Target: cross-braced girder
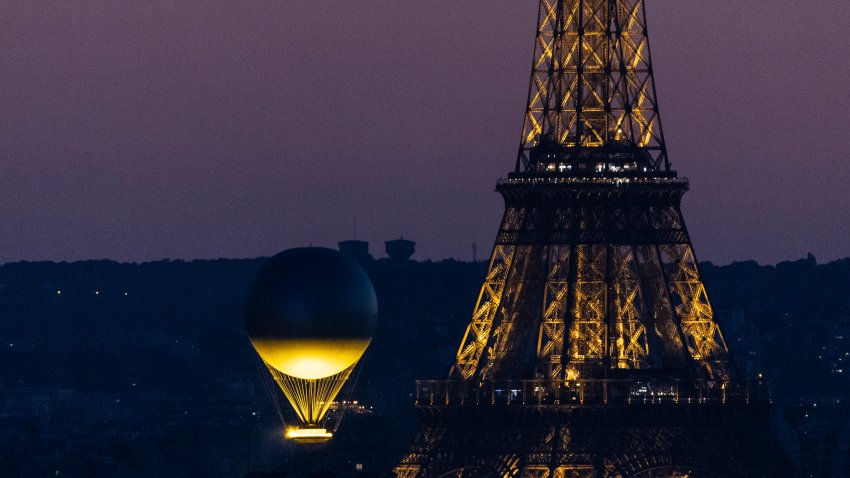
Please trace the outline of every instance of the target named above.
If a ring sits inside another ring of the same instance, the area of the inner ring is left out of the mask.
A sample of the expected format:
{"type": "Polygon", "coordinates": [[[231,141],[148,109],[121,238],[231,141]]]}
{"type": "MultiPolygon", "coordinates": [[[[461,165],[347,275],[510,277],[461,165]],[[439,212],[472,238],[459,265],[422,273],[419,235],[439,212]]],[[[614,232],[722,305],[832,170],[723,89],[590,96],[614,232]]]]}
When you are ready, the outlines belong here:
{"type": "Polygon", "coordinates": [[[621,150],[625,147],[632,147],[646,154],[653,169],[669,169],[655,89],[646,24],[644,0],[540,0],[531,80],[518,160],[517,171],[533,169],[528,151],[539,144],[544,136],[569,151],[575,159],[590,151],[621,150]]]}
{"type": "Polygon", "coordinates": [[[672,478],[676,477],[713,478],[720,476],[794,477],[792,467],[769,432],[762,381],[743,381],[733,364],[704,287],[679,204],[689,184],[669,169],[659,117],[646,30],[644,0],[541,0],[533,68],[517,170],[496,186],[507,206],[472,317],[447,380],[417,381],[416,400],[424,419],[410,452],[395,470],[398,478],[672,478]]]}
{"type": "MultiPolygon", "coordinates": [[[[646,195],[639,191],[627,196],[612,197],[619,187],[614,179],[593,186],[593,193],[582,191],[588,187],[552,180],[549,191],[543,184],[529,185],[520,178],[509,184],[500,186],[508,205],[478,303],[457,356],[452,378],[488,380],[519,379],[577,380],[609,378],[608,371],[675,370],[683,377],[698,379],[734,380],[734,369],[729,363],[728,351],[706,295],[678,204],[680,194],[646,195]],[[526,189],[526,195],[519,195],[513,187],[526,189]]],[[[679,180],[665,180],[670,191],[679,190],[679,180]]]]}
{"type": "Polygon", "coordinates": [[[501,409],[494,407],[478,407],[443,410],[425,418],[412,448],[429,450],[429,454],[411,454],[394,470],[398,478],[652,478],[716,478],[720,476],[755,476],[769,478],[795,476],[790,461],[779,452],[779,445],[767,428],[768,418],[761,409],[704,405],[695,408],[675,406],[622,408],[615,410],[596,408],[582,410],[564,408],[540,413],[528,408],[501,409]],[[431,429],[440,429],[440,433],[428,434],[431,429]]]}

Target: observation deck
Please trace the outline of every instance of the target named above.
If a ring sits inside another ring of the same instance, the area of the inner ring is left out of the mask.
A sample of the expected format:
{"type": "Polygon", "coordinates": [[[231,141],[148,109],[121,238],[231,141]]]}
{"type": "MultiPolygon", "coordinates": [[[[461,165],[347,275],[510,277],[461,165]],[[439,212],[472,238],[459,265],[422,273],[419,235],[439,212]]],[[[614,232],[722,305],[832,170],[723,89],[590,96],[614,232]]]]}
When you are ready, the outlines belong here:
{"type": "Polygon", "coordinates": [[[696,405],[701,404],[745,404],[770,401],[768,386],[763,380],[727,381],[670,379],[666,380],[616,379],[584,379],[571,381],[535,380],[508,380],[486,381],[462,380],[417,380],[416,406],[423,409],[474,406],[529,407],[595,407],[664,404],[696,405]]]}
{"type": "Polygon", "coordinates": [[[603,175],[579,176],[555,173],[515,173],[497,183],[496,189],[503,197],[508,205],[526,206],[557,201],[565,203],[595,205],[616,204],[625,205],[632,204],[655,205],[659,206],[672,204],[678,206],[682,197],[689,189],[688,178],[668,177],[657,175],[603,175]]]}
{"type": "Polygon", "coordinates": [[[511,173],[507,179],[500,179],[497,184],[497,190],[501,191],[517,187],[527,188],[531,187],[542,188],[562,187],[587,189],[616,188],[624,190],[633,189],[645,190],[674,188],[685,192],[689,187],[689,182],[687,178],[672,177],[659,174],[644,175],[614,174],[601,174],[578,175],[558,173],[511,173]]]}

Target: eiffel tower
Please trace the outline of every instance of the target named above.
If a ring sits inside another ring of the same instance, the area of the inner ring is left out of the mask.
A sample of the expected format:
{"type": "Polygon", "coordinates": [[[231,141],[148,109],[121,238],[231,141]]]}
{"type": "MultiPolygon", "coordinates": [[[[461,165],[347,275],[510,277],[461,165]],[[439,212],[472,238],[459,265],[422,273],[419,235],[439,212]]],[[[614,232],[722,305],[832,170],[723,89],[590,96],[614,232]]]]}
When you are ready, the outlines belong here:
{"type": "Polygon", "coordinates": [[[532,74],[516,167],[496,188],[505,201],[505,211],[478,301],[447,380],[417,382],[417,406],[422,410],[422,423],[409,452],[395,470],[397,478],[537,478],[794,476],[793,469],[768,428],[769,404],[762,382],[743,379],[731,358],[706,293],[679,204],[690,184],[671,169],[662,131],[648,40],[644,0],[540,0],[532,74]]]}

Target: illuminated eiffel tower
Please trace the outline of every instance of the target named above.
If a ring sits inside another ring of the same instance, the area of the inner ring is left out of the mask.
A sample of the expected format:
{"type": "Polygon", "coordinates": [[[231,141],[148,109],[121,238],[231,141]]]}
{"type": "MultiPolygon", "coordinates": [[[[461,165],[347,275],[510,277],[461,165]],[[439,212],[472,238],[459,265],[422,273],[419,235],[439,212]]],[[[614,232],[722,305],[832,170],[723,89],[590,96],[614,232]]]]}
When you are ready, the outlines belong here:
{"type": "Polygon", "coordinates": [[[417,405],[423,412],[422,424],[408,455],[394,471],[399,478],[484,477],[526,478],[794,476],[791,467],[768,428],[768,403],[759,382],[743,380],[732,361],[703,285],[679,203],[690,185],[670,168],[661,126],[648,41],[644,0],[540,0],[532,76],[516,169],[496,187],[507,205],[476,307],[447,380],[417,382],[417,405]]]}

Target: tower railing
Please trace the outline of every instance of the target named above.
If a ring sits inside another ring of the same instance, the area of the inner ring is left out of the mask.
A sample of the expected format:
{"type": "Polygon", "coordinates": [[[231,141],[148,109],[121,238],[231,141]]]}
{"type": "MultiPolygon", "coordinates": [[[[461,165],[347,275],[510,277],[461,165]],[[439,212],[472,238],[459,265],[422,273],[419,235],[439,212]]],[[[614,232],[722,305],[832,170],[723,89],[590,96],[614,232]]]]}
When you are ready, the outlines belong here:
{"type": "Polygon", "coordinates": [[[512,175],[506,179],[502,178],[497,182],[497,186],[514,185],[539,185],[544,186],[556,184],[575,186],[602,186],[609,187],[613,185],[620,187],[644,188],[654,186],[689,185],[689,180],[684,177],[647,177],[622,175],[618,177],[609,175],[604,177],[601,173],[595,176],[571,176],[554,174],[548,175],[512,175]]]}
{"type": "Polygon", "coordinates": [[[417,380],[416,405],[423,408],[475,405],[519,406],[601,406],[655,404],[707,404],[748,403],[769,400],[769,391],[764,380],[729,381],[664,379],[660,380],[624,379],[588,379],[568,381],[538,380],[508,380],[486,381],[464,380],[417,380]]]}

